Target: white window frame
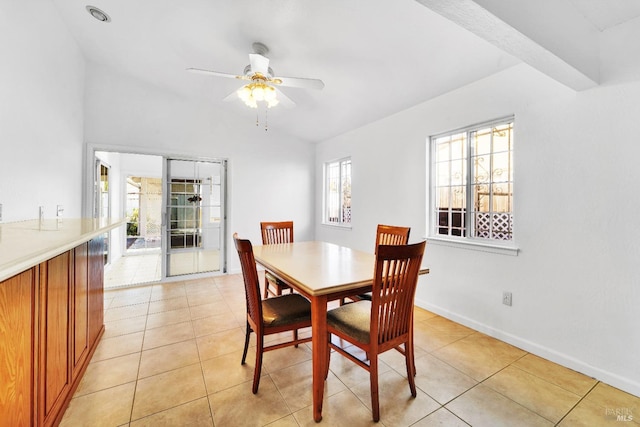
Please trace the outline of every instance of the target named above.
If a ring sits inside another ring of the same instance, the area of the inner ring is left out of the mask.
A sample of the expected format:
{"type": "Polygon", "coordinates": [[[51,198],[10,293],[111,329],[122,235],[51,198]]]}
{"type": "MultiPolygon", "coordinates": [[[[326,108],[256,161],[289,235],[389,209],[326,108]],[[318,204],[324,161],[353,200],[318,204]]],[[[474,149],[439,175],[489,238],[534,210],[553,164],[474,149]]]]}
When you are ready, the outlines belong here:
{"type": "MultiPolygon", "coordinates": [[[[459,129],[430,136],[427,141],[429,155],[427,159],[427,165],[430,171],[428,191],[431,195],[426,199],[430,202],[427,208],[429,213],[427,228],[429,232],[427,238],[432,244],[510,255],[518,255],[518,250],[514,238],[513,231],[511,240],[503,240],[470,236],[469,233],[472,229],[473,201],[473,180],[468,178],[472,176],[473,167],[472,163],[473,155],[471,147],[471,134],[475,131],[489,127],[494,127],[511,123],[515,125],[514,116],[508,116],[459,129]],[[467,230],[467,236],[454,236],[438,234],[437,232],[439,217],[436,207],[436,170],[435,166],[436,160],[436,145],[435,141],[441,138],[466,133],[465,178],[463,182],[466,194],[464,220],[467,230]]],[[[514,215],[513,196],[512,196],[511,214],[514,215]]],[[[513,187],[514,181],[513,177],[510,183],[513,187]]],[[[510,151],[513,157],[513,145],[510,151]]]]}
{"type": "Polygon", "coordinates": [[[324,175],[322,224],[336,227],[351,228],[352,223],[351,212],[351,206],[349,206],[349,212],[346,212],[344,204],[339,197],[343,196],[345,180],[343,174],[343,167],[347,162],[349,165],[349,177],[348,181],[350,194],[351,183],[352,175],[351,170],[352,166],[351,157],[346,157],[332,161],[325,162],[323,169],[324,175]],[[337,182],[338,180],[340,187],[339,192],[331,191],[332,183],[330,181],[336,177],[330,174],[330,168],[337,166],[338,172],[337,182]],[[338,204],[338,212],[334,212],[336,203],[338,204]],[[348,221],[344,220],[348,217],[348,221]]]}

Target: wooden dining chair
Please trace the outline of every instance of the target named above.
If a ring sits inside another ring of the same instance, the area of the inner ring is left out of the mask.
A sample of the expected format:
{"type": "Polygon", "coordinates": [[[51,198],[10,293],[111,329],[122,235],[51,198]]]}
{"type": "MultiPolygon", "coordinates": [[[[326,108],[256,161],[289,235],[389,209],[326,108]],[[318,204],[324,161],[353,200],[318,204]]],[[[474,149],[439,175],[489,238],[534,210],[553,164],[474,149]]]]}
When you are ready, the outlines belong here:
{"type": "MultiPolygon", "coordinates": [[[[410,227],[395,226],[378,224],[377,228],[375,246],[374,252],[377,253],[377,249],[379,245],[406,245],[408,242],[410,231],[410,227]]],[[[346,298],[348,298],[353,301],[366,300],[371,300],[371,293],[365,293],[363,294],[355,295],[344,298],[341,299],[340,304],[341,305],[345,303],[346,298]]]]}
{"type": "Polygon", "coordinates": [[[363,300],[341,306],[327,312],[327,318],[329,355],[325,373],[328,375],[330,355],[330,350],[333,349],[369,371],[373,420],[377,422],[380,418],[378,386],[378,355],[392,349],[402,349],[406,361],[407,377],[412,397],[416,397],[413,333],[413,310],[416,286],[426,243],[422,242],[409,245],[380,245],[377,251],[371,301],[363,300]],[[364,360],[357,357],[348,344],[361,349],[368,356],[364,360]],[[339,337],[335,342],[331,339],[332,335],[339,337]],[[345,347],[340,346],[344,341],[345,347]]]}
{"type": "Polygon", "coordinates": [[[244,349],[241,364],[245,364],[251,332],[256,332],[256,357],[252,390],[255,395],[258,391],[262,365],[263,353],[289,346],[297,346],[302,343],[311,341],[311,337],[299,338],[298,333],[299,329],[311,326],[311,314],[310,301],[298,294],[287,294],[263,300],[260,295],[260,285],[252,245],[249,240],[239,239],[236,232],[233,236],[240,260],[242,269],[246,297],[247,315],[246,331],[244,349]],[[293,334],[292,340],[264,346],[264,336],[292,330],[293,334]]]}
{"type": "MultiPolygon", "coordinates": [[[[290,243],[294,241],[293,227],[293,221],[282,221],[280,222],[261,222],[260,225],[263,245],[287,243],[290,243]]],[[[292,290],[291,287],[285,282],[278,278],[266,269],[265,273],[264,294],[264,298],[268,298],[271,294],[275,296],[282,295],[283,291],[288,289],[291,294],[292,290]]]]}

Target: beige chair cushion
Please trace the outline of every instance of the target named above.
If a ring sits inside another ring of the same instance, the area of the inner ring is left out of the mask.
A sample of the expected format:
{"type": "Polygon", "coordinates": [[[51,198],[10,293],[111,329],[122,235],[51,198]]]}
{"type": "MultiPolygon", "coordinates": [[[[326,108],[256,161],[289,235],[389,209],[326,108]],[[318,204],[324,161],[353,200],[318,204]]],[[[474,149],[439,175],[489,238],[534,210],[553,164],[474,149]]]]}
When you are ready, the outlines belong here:
{"type": "Polygon", "coordinates": [[[310,320],[311,314],[310,302],[305,298],[298,294],[288,294],[269,298],[262,301],[263,319],[265,326],[275,327],[294,323],[306,320],[310,320]]]}
{"type": "Polygon", "coordinates": [[[348,335],[353,337],[358,341],[364,343],[369,343],[370,339],[370,327],[371,301],[364,300],[340,306],[341,307],[328,311],[327,316],[328,325],[348,335]]]}

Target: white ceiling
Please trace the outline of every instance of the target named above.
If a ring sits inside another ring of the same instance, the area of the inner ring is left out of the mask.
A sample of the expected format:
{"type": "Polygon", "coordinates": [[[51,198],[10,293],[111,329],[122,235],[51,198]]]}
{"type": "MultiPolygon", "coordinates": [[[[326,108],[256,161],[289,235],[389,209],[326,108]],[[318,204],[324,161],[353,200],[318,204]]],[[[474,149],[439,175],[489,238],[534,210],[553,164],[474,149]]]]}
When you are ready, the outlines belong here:
{"type": "MultiPolygon", "coordinates": [[[[382,118],[522,62],[526,62],[564,83],[577,89],[598,83],[592,72],[591,47],[575,44],[578,59],[544,39],[548,28],[536,31],[535,21],[521,22],[512,0],[339,0],[312,1],[308,0],[85,0],[52,0],[88,60],[180,95],[204,100],[216,108],[228,109],[246,117],[248,126],[255,122],[256,115],[239,101],[223,102],[225,97],[241,86],[239,81],[189,73],[184,70],[191,67],[241,74],[248,61],[252,43],[258,40],[269,47],[270,64],[276,75],[322,79],[326,85],[322,91],[287,88],[281,90],[298,105],[290,109],[278,106],[269,111],[269,127],[308,141],[321,141],[382,118]],[[84,8],[88,4],[101,8],[111,17],[111,22],[103,23],[92,18],[84,8]],[[527,39],[528,48],[508,42],[513,37],[527,39]],[[540,51],[549,53],[542,61],[540,51]]],[[[632,0],[518,0],[514,3],[535,7],[546,3],[549,8],[561,1],[565,6],[562,11],[588,26],[576,26],[576,44],[586,32],[596,33],[640,15],[640,2],[632,0]]],[[[567,39],[571,40],[571,28],[562,27],[567,39]]]]}

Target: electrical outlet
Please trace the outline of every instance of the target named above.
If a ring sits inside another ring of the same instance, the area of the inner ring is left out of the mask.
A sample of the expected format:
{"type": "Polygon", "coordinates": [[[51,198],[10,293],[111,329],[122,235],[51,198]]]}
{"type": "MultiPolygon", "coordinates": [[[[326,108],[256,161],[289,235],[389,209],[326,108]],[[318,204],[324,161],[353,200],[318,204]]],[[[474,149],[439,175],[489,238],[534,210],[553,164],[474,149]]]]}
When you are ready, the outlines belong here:
{"type": "Polygon", "coordinates": [[[502,301],[504,305],[511,306],[512,304],[512,293],[510,292],[506,292],[506,290],[503,294],[502,301]]]}

